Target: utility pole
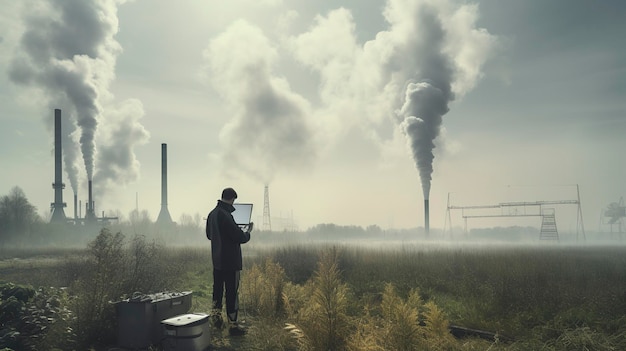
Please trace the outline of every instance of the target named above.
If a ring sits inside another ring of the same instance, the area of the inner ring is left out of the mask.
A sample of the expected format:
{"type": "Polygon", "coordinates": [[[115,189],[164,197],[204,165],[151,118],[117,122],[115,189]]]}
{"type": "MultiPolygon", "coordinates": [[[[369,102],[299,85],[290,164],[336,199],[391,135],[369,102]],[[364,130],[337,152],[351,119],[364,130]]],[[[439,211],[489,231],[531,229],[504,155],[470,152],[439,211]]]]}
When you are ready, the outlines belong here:
{"type": "Polygon", "coordinates": [[[268,185],[265,185],[264,190],[264,198],[263,219],[263,230],[266,231],[271,231],[271,218],[270,214],[269,195],[269,190],[268,185]]]}

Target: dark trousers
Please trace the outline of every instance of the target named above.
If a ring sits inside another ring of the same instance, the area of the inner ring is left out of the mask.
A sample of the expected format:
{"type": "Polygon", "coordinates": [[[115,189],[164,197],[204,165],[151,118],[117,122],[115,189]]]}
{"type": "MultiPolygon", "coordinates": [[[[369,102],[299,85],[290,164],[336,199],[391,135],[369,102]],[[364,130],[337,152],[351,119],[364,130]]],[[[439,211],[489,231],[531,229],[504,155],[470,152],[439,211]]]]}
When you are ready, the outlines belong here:
{"type": "Polygon", "coordinates": [[[238,299],[238,292],[240,276],[240,271],[217,270],[213,269],[213,308],[221,310],[224,292],[226,293],[226,311],[228,317],[231,322],[236,322],[239,308],[238,299]]]}

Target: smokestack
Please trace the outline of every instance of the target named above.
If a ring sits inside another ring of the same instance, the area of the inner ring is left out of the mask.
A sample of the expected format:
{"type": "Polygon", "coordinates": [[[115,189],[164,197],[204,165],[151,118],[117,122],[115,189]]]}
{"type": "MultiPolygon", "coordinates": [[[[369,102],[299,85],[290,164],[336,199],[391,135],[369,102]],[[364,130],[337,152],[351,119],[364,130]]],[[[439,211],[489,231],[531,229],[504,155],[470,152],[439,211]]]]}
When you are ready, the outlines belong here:
{"type": "Polygon", "coordinates": [[[51,207],[53,212],[51,218],[51,222],[66,222],[66,217],[63,209],[67,205],[63,202],[62,191],[66,185],[62,181],[62,145],[61,114],[61,109],[55,109],[55,119],[54,126],[55,124],[54,134],[55,156],[55,180],[52,186],[55,193],[54,203],[51,203],[51,207]]]}
{"type": "Polygon", "coordinates": [[[426,199],[424,201],[425,220],[425,233],[427,237],[429,234],[429,201],[430,200],[426,199]]]}
{"type": "Polygon", "coordinates": [[[74,197],[74,219],[78,219],[78,215],[77,211],[78,213],[77,203],[78,199],[77,201],[77,195],[75,192],[74,197]]]}
{"type": "Polygon", "coordinates": [[[91,220],[95,220],[95,212],[93,199],[92,194],[92,180],[88,180],[88,201],[86,204],[86,214],[85,218],[91,220]]]}
{"type": "Polygon", "coordinates": [[[157,223],[164,224],[171,224],[172,220],[168,209],[167,202],[167,144],[162,143],[162,170],[161,203],[161,209],[157,219],[157,223]]]}
{"type": "Polygon", "coordinates": [[[88,200],[89,208],[90,212],[93,212],[93,208],[92,203],[93,205],[92,188],[92,180],[89,180],[88,183],[88,200]]]}

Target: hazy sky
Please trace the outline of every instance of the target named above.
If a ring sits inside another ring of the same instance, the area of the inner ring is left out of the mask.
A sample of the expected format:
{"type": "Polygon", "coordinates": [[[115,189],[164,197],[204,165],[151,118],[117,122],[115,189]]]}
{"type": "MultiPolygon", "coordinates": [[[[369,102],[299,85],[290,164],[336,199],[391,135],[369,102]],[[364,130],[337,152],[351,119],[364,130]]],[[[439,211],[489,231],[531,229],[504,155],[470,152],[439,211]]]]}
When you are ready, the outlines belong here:
{"type": "MultiPolygon", "coordinates": [[[[66,215],[73,215],[73,188],[83,202],[87,196],[86,178],[93,177],[97,213],[117,211],[125,216],[138,205],[155,219],[160,209],[161,143],[168,143],[169,211],[175,221],[183,214],[206,216],[225,186],[233,186],[239,193],[238,201],[255,203],[253,218],[260,226],[265,184],[269,184],[272,217],[292,217],[302,230],[319,223],[404,228],[423,226],[423,196],[430,197],[431,227],[443,228],[448,193],[453,205],[482,205],[508,201],[575,200],[578,183],[586,230],[597,231],[602,209],[626,194],[626,3],[618,0],[596,1],[574,0],[488,0],[476,1],[402,0],[290,1],[284,0],[180,1],[158,0],[114,1],[51,0],[23,1],[0,0],[0,162],[0,195],[19,185],[44,217],[54,199],[53,108],[64,110],[64,171],[66,215]]],[[[575,228],[576,207],[557,206],[560,231],[575,228]]],[[[477,220],[474,225],[540,225],[539,218],[477,220]]],[[[460,213],[453,212],[453,225],[462,225],[460,213]]]]}

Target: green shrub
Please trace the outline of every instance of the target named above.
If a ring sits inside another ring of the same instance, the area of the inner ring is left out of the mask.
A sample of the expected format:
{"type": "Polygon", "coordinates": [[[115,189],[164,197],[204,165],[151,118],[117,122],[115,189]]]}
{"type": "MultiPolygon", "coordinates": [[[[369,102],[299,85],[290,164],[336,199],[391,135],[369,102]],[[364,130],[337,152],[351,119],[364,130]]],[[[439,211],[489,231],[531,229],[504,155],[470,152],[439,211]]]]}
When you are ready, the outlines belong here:
{"type": "Polygon", "coordinates": [[[70,301],[70,307],[76,316],[73,328],[76,332],[79,345],[86,348],[95,344],[115,344],[116,326],[114,303],[137,292],[148,294],[165,290],[176,285],[179,272],[168,259],[165,249],[155,242],[147,242],[144,236],[135,236],[128,245],[122,232],[114,234],[105,227],[100,233],[88,246],[86,254],[83,258],[68,261],[66,274],[72,281],[69,287],[70,293],[74,298],[70,301]]]}
{"type": "Polygon", "coordinates": [[[36,290],[30,287],[16,285],[11,283],[0,286],[0,293],[2,297],[0,308],[0,348],[29,351],[33,350],[51,350],[55,348],[72,349],[74,342],[74,334],[70,326],[72,314],[66,307],[67,294],[63,290],[55,288],[40,288],[36,290]]]}
{"type": "Polygon", "coordinates": [[[114,331],[115,312],[111,303],[119,298],[123,294],[124,276],[127,271],[124,249],[124,235],[120,233],[112,234],[106,227],[89,245],[87,257],[80,262],[81,268],[79,277],[70,286],[70,292],[75,298],[72,302],[71,307],[76,316],[75,328],[80,342],[86,347],[93,342],[110,342],[114,340],[114,331]]]}

